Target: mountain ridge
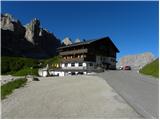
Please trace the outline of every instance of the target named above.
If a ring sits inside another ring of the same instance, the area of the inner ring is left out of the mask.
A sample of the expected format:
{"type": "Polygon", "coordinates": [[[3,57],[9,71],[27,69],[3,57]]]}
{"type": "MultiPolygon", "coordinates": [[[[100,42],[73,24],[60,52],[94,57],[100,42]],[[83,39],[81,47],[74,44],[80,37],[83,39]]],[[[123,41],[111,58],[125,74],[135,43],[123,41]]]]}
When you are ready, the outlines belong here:
{"type": "Polygon", "coordinates": [[[150,52],[143,52],[145,53],[141,53],[132,55],[127,55],[120,58],[117,64],[117,67],[124,66],[126,66],[127,65],[132,67],[133,68],[139,69],[147,64],[151,62],[155,59],[154,55],[150,52]]]}
{"type": "Polygon", "coordinates": [[[2,51],[1,55],[4,56],[18,56],[34,58],[48,58],[57,55],[57,49],[61,44],[60,40],[54,35],[46,30],[46,29],[40,27],[40,20],[36,19],[30,20],[32,21],[24,26],[21,23],[18,19],[16,19],[11,15],[7,13],[8,14],[1,14],[1,31],[2,35],[1,39],[2,41],[1,47],[2,45],[2,51]]]}

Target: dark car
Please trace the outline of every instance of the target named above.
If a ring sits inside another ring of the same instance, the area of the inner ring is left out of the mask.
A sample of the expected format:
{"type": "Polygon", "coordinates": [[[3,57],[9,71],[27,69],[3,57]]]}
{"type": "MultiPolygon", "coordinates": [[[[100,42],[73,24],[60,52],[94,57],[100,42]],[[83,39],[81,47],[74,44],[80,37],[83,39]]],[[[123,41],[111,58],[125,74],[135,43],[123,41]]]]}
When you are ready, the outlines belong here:
{"type": "Polygon", "coordinates": [[[122,69],[127,70],[131,70],[131,67],[130,66],[126,66],[122,69]]]}

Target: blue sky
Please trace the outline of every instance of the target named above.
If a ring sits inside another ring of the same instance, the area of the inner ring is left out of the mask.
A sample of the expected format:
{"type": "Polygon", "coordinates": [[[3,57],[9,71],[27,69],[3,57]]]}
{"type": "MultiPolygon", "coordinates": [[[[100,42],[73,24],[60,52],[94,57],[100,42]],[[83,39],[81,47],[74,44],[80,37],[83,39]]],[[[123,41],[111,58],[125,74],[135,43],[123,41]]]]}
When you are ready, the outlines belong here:
{"type": "Polygon", "coordinates": [[[56,1],[44,2],[45,1],[37,2],[30,1],[24,2],[20,2],[16,1],[12,2],[3,2],[1,3],[2,7],[2,13],[9,13],[22,22],[22,24],[26,24],[30,22],[34,18],[40,19],[41,23],[41,27],[46,28],[51,32],[53,32],[56,37],[62,40],[65,37],[70,37],[73,41],[77,38],[84,39],[92,39],[104,37],[108,35],[119,49],[121,53],[118,53],[118,58],[127,55],[140,53],[147,52],[152,52],[157,58],[159,55],[159,50],[158,46],[159,42],[158,19],[158,1],[137,1],[131,2],[127,1],[123,2],[105,1],[101,2],[95,1],[89,2],[83,1],[75,2],[77,1],[67,2],[61,2],[63,1],[55,2],[56,1]]]}

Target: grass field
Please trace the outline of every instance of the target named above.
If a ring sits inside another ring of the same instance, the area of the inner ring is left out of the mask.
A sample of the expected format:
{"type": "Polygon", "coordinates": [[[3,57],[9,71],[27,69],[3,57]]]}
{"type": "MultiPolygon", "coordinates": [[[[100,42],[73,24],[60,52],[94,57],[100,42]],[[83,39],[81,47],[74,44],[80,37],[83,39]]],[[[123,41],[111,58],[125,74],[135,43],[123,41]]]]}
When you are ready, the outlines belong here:
{"type": "Polygon", "coordinates": [[[14,90],[18,88],[23,87],[27,81],[27,79],[23,78],[19,79],[18,79],[7,83],[1,86],[1,99],[7,98],[5,97],[13,92],[13,90],[14,90]]]}
{"type": "Polygon", "coordinates": [[[159,76],[159,59],[157,59],[155,60],[149,64],[148,64],[141,69],[140,70],[139,72],[143,74],[150,75],[158,78],[159,76]]]}

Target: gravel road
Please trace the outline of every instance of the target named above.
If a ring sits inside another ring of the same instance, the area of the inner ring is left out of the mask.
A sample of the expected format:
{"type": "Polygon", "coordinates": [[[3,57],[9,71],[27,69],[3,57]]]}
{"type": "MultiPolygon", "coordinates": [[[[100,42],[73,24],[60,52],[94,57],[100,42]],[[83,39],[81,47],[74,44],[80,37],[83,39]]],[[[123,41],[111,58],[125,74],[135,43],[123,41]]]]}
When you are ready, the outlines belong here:
{"type": "Polygon", "coordinates": [[[150,76],[147,76],[139,74],[138,72],[134,70],[128,71],[121,71],[115,70],[117,71],[107,71],[103,73],[97,74],[99,76],[106,80],[109,85],[117,91],[117,93],[118,93],[139,113],[146,118],[159,118],[159,80],[150,76]]]}
{"type": "Polygon", "coordinates": [[[4,76],[0,76],[0,81],[1,85],[5,84],[11,81],[13,81],[20,78],[25,78],[21,76],[19,77],[14,76],[10,75],[2,75],[4,76]]]}
{"type": "Polygon", "coordinates": [[[22,118],[20,119],[27,118],[38,118],[36,119],[45,118],[83,118],[113,118],[143,118],[121,98],[107,83],[106,81],[99,77],[95,76],[69,76],[67,77],[54,77],[40,78],[40,81],[34,81],[28,82],[26,86],[16,90],[10,95],[9,95],[7,99],[2,100],[2,118],[11,118],[9,119],[18,118],[22,118]]]}

